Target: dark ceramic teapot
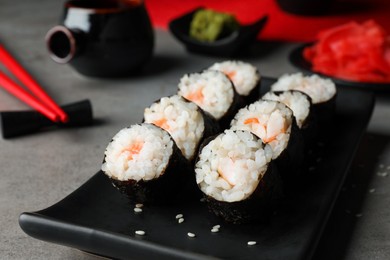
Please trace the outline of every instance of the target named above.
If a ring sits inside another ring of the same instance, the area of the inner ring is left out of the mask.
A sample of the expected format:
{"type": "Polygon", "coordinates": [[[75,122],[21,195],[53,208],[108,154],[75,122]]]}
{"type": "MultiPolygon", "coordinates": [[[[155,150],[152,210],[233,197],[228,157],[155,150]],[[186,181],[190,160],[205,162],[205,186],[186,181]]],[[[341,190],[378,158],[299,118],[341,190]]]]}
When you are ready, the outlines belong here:
{"type": "Polygon", "coordinates": [[[154,44],[154,35],[150,20],[142,0],[72,0],[65,3],[64,13],[60,24],[52,28],[46,35],[46,41],[49,52],[53,60],[59,63],[69,63],[74,69],[80,73],[88,76],[105,77],[119,77],[133,74],[140,70],[149,60],[152,56],[154,44]]]}

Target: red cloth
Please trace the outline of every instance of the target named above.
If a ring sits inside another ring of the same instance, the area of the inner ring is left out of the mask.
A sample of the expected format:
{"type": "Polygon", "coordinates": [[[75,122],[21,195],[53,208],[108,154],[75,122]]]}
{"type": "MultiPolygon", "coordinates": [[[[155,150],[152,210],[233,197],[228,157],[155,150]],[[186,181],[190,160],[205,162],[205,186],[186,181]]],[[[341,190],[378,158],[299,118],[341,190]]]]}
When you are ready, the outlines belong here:
{"type": "Polygon", "coordinates": [[[319,31],[351,21],[362,22],[369,19],[373,19],[390,33],[390,0],[339,0],[333,6],[328,15],[318,16],[300,16],[287,13],[281,10],[275,0],[248,0],[244,1],[232,0],[149,0],[145,0],[146,7],[148,11],[154,26],[160,28],[166,29],[170,20],[197,7],[207,7],[219,11],[228,12],[234,14],[241,24],[247,24],[253,22],[267,13],[269,17],[268,23],[258,38],[271,40],[294,41],[314,41],[316,36],[319,31]]]}

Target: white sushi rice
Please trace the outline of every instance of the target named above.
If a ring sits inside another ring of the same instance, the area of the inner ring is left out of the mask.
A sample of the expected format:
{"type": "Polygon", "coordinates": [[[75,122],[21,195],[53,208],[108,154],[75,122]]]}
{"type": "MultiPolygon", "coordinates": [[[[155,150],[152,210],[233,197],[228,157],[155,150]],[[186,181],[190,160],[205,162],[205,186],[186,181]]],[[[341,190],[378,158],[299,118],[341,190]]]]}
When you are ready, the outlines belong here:
{"type": "Polygon", "coordinates": [[[302,92],[295,90],[290,91],[284,91],[281,93],[276,94],[273,92],[268,92],[261,98],[267,100],[272,100],[281,102],[288,106],[293,112],[297,124],[299,128],[301,128],[309,116],[311,103],[310,97],[306,94],[302,92]]]}
{"type": "Polygon", "coordinates": [[[135,211],[133,212],[140,213],[143,211],[142,208],[134,208],[133,210],[135,211]]]}
{"type": "Polygon", "coordinates": [[[243,130],[250,131],[263,140],[264,143],[268,143],[272,148],[273,154],[273,159],[276,159],[287,146],[290,137],[293,114],[292,110],[282,103],[277,101],[265,100],[259,100],[238,111],[231,123],[231,129],[236,130],[243,130]]]}
{"type": "Polygon", "coordinates": [[[188,237],[195,238],[196,236],[194,233],[190,232],[188,232],[187,235],[188,237]]]}
{"type": "Polygon", "coordinates": [[[173,141],[168,132],[158,127],[151,124],[142,124],[140,125],[134,125],[128,128],[124,128],[117,133],[107,147],[105,153],[105,159],[102,167],[102,171],[111,178],[122,181],[131,180],[139,181],[142,180],[147,181],[158,177],[163,173],[167,166],[171,155],[173,151],[173,141]],[[141,144],[141,148],[137,154],[132,154],[131,151],[133,145],[137,145],[141,144]]]}
{"type": "Polygon", "coordinates": [[[256,138],[254,135],[247,131],[241,131],[225,130],[225,132],[219,135],[211,141],[202,149],[195,167],[196,177],[196,181],[203,193],[210,196],[219,201],[231,202],[244,200],[252,194],[258,185],[259,182],[265,173],[272,156],[272,150],[268,145],[264,146],[260,139],[256,138]]]}
{"type": "Polygon", "coordinates": [[[293,74],[287,74],[282,76],[271,86],[271,90],[274,91],[295,90],[299,90],[309,95],[312,99],[313,104],[317,104],[325,102],[329,100],[335,96],[336,92],[336,87],[332,80],[319,77],[318,75],[314,74],[310,76],[305,76],[301,73],[297,73],[293,74]]]}
{"type": "Polygon", "coordinates": [[[136,236],[137,235],[143,236],[147,233],[146,232],[142,230],[139,230],[135,231],[136,236]]]}
{"type": "Polygon", "coordinates": [[[204,133],[205,125],[203,117],[196,104],[185,100],[181,96],[175,95],[174,96],[161,98],[159,102],[154,103],[150,107],[145,109],[144,114],[144,119],[146,123],[153,123],[163,128],[170,133],[179,148],[187,159],[192,159],[194,156],[199,143],[204,133]]]}
{"type": "Polygon", "coordinates": [[[256,67],[248,63],[241,61],[224,61],[222,62],[213,64],[209,69],[212,70],[217,70],[222,72],[226,74],[233,83],[237,93],[243,96],[248,96],[252,89],[256,87],[260,80],[260,75],[256,67]]]}
{"type": "Polygon", "coordinates": [[[232,83],[226,75],[219,71],[207,70],[200,73],[187,74],[182,77],[178,86],[179,88],[178,94],[195,103],[205,111],[209,113],[218,120],[227,113],[232,104],[234,96],[234,87],[232,83]]]}

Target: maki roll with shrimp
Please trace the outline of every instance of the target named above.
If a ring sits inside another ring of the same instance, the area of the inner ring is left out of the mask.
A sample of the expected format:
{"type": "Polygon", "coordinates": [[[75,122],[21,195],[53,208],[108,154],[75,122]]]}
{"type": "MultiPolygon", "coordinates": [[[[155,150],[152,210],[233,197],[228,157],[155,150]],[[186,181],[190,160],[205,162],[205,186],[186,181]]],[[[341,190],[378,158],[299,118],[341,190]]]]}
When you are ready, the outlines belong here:
{"type": "Polygon", "coordinates": [[[296,74],[284,75],[277,80],[271,87],[272,92],[273,91],[298,90],[303,92],[310,96],[312,100],[313,105],[314,115],[317,119],[320,127],[320,131],[324,132],[328,129],[331,124],[333,117],[335,109],[337,92],[336,87],[332,80],[319,77],[318,75],[314,74],[310,76],[305,76],[301,73],[294,73],[296,74]]]}
{"type": "Polygon", "coordinates": [[[224,61],[222,62],[213,64],[209,69],[212,70],[217,70],[222,72],[227,75],[234,85],[235,89],[239,95],[243,98],[246,104],[252,103],[258,100],[260,96],[260,81],[261,77],[259,72],[256,67],[248,63],[241,61],[224,61]]]}
{"type": "Polygon", "coordinates": [[[243,223],[266,219],[273,209],[282,194],[281,180],[272,162],[272,148],[268,145],[264,145],[260,138],[247,131],[235,130],[225,130],[224,132],[213,138],[204,144],[201,149],[195,166],[196,178],[197,183],[204,194],[207,203],[210,210],[228,222],[237,223],[243,223]]]}
{"type": "Polygon", "coordinates": [[[107,147],[105,151],[105,155],[102,170],[110,179],[113,185],[129,198],[131,203],[172,203],[181,198],[184,198],[183,183],[188,176],[194,174],[193,170],[188,161],[183,155],[168,132],[154,125],[145,123],[138,125],[133,125],[128,128],[124,128],[117,133],[107,147]]]}
{"type": "Polygon", "coordinates": [[[206,70],[200,73],[193,73],[184,75],[180,80],[178,87],[178,94],[183,97],[195,103],[203,110],[208,113],[217,120],[221,128],[224,129],[228,127],[230,121],[238,110],[242,105],[243,101],[234,89],[234,85],[225,74],[219,71],[211,70],[206,70]]]}
{"type": "Polygon", "coordinates": [[[304,147],[303,138],[294,118],[292,110],[282,103],[277,101],[265,100],[259,100],[239,110],[231,123],[231,129],[236,130],[244,130],[249,131],[258,136],[261,140],[272,148],[272,158],[278,167],[279,173],[285,183],[285,188],[289,188],[292,184],[299,176],[304,157],[304,147]]]}
{"type": "Polygon", "coordinates": [[[311,99],[308,95],[303,92],[296,90],[290,90],[288,91],[276,91],[274,92],[270,91],[263,95],[262,98],[264,100],[272,100],[281,102],[287,106],[291,109],[295,118],[296,123],[298,127],[302,132],[305,142],[310,143],[315,139],[316,133],[316,126],[315,119],[312,112],[312,103],[311,99]]]}
{"type": "Polygon", "coordinates": [[[217,121],[205,113],[194,103],[189,101],[178,95],[174,95],[169,97],[164,97],[144,110],[144,122],[154,124],[168,131],[186,158],[193,163],[201,142],[206,138],[219,132],[219,127],[217,121]]]}

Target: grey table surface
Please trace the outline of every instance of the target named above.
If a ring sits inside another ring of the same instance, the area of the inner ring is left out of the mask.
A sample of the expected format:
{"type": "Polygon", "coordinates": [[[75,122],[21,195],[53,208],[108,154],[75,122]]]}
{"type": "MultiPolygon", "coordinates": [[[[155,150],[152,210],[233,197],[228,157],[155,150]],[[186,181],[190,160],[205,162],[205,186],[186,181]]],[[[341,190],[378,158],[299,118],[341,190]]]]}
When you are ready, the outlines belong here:
{"type": "MultiPolygon", "coordinates": [[[[76,189],[99,170],[104,150],[111,137],[120,129],[141,120],[144,108],[158,98],[175,93],[178,80],[185,73],[198,71],[221,59],[188,53],[168,32],[156,30],[156,44],[153,58],[141,76],[114,80],[87,78],[76,73],[70,66],[55,64],[49,57],[44,44],[44,35],[59,19],[63,1],[44,0],[40,1],[22,1],[0,0],[0,39],[58,103],[65,104],[87,98],[92,101],[95,116],[100,123],[92,127],[50,131],[8,140],[0,139],[0,164],[1,168],[0,195],[0,259],[95,259],[95,257],[70,248],[37,240],[26,235],[20,228],[18,222],[19,214],[26,211],[36,211],[47,207],[57,202],[76,189]]],[[[390,174],[390,95],[381,93],[377,95],[376,105],[366,133],[363,138],[347,179],[326,228],[315,255],[314,259],[390,259],[390,178],[384,175],[390,174]]],[[[240,58],[257,66],[263,75],[277,77],[283,74],[298,71],[289,64],[287,58],[289,53],[297,44],[274,42],[261,42],[254,45],[248,53],[240,58]]],[[[27,106],[4,91],[0,91],[0,111],[29,109],[27,106]]]]}

